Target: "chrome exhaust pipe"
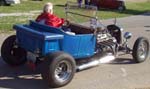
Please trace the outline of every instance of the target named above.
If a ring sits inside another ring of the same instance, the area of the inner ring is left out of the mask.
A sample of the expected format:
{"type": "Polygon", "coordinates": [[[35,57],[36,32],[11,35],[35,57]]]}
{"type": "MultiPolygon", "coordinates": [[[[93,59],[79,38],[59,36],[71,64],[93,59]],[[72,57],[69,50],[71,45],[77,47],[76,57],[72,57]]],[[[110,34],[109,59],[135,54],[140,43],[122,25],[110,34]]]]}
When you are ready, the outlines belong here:
{"type": "Polygon", "coordinates": [[[89,68],[97,66],[101,63],[107,63],[115,59],[115,56],[111,55],[106,55],[108,56],[105,56],[101,58],[87,63],[79,66],[77,67],[77,71],[79,71],[89,68]]]}

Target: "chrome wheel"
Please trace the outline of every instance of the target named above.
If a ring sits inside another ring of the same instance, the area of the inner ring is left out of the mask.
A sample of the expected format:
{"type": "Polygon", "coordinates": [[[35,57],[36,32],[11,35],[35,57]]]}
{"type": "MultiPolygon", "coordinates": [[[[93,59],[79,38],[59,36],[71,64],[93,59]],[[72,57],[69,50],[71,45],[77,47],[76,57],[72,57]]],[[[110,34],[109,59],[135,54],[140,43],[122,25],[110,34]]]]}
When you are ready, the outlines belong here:
{"type": "Polygon", "coordinates": [[[139,47],[137,51],[138,51],[138,54],[139,58],[144,59],[145,59],[145,58],[147,54],[148,46],[145,42],[141,42],[141,44],[139,44],[139,47]]]}
{"type": "Polygon", "coordinates": [[[137,39],[134,45],[132,54],[134,59],[137,63],[143,62],[147,59],[149,52],[149,43],[148,39],[144,38],[145,37],[141,37],[137,39]]]}
{"type": "Polygon", "coordinates": [[[76,65],[74,58],[68,54],[63,52],[58,51],[58,52],[51,53],[49,54],[45,57],[45,61],[43,62],[41,66],[42,68],[41,75],[42,73],[42,78],[47,81],[49,86],[53,88],[56,88],[64,86],[70,82],[71,82],[72,79],[75,73],[76,65]]]}
{"type": "Polygon", "coordinates": [[[69,79],[71,75],[72,71],[72,69],[71,65],[68,61],[64,60],[60,62],[56,65],[55,73],[54,71],[56,80],[61,81],[59,82],[63,82],[69,79]]]}

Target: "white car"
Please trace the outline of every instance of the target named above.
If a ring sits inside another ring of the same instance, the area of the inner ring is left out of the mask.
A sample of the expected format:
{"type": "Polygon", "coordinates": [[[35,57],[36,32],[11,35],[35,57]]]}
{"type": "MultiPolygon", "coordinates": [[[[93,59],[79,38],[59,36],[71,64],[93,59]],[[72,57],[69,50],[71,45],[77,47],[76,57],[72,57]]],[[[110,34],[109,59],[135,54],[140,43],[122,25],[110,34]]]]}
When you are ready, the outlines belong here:
{"type": "Polygon", "coordinates": [[[20,2],[20,0],[0,0],[0,6],[3,5],[8,5],[15,4],[19,4],[20,2]]]}

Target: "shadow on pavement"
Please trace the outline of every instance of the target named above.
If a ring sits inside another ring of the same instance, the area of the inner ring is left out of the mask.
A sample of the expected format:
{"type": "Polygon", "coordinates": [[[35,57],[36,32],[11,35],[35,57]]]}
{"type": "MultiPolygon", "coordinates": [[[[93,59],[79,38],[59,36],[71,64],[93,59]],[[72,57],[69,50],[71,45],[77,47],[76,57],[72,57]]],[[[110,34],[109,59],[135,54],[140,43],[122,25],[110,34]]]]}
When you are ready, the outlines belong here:
{"type": "Polygon", "coordinates": [[[146,26],[143,27],[150,28],[150,25],[148,25],[146,26]]]}
{"type": "Polygon", "coordinates": [[[136,64],[134,60],[133,59],[125,58],[116,58],[116,59],[110,62],[109,64],[136,64]]]}
{"type": "Polygon", "coordinates": [[[10,66],[3,62],[1,56],[0,59],[0,88],[4,88],[17,89],[51,89],[49,88],[48,87],[48,86],[45,81],[44,82],[41,78],[40,72],[39,74],[38,70],[32,71],[34,70],[31,70],[25,65],[18,67],[16,67],[10,66]]]}
{"type": "Polygon", "coordinates": [[[128,9],[122,12],[119,13],[123,13],[126,14],[135,15],[142,14],[145,16],[149,16],[150,14],[145,12],[149,12],[147,10],[143,11],[131,9],[128,9]],[[145,14],[143,14],[143,13],[144,13],[145,14]]]}
{"type": "Polygon", "coordinates": [[[142,14],[145,16],[150,16],[150,11],[147,11],[149,12],[142,14]]]}

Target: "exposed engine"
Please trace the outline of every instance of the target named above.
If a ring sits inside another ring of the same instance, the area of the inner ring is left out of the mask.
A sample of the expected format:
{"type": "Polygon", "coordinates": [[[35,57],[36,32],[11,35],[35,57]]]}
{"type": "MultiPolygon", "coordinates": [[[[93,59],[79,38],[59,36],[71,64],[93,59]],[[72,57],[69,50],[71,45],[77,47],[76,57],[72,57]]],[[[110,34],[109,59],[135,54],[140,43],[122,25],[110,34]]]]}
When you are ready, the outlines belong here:
{"type": "Polygon", "coordinates": [[[109,52],[115,54],[117,50],[117,41],[114,36],[113,38],[112,36],[108,31],[107,29],[103,29],[105,30],[100,30],[96,32],[97,40],[97,52],[104,52],[102,53],[107,52],[108,53],[109,52]]]}

